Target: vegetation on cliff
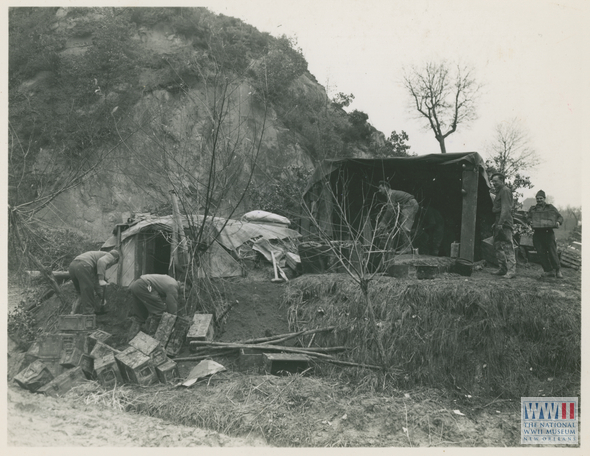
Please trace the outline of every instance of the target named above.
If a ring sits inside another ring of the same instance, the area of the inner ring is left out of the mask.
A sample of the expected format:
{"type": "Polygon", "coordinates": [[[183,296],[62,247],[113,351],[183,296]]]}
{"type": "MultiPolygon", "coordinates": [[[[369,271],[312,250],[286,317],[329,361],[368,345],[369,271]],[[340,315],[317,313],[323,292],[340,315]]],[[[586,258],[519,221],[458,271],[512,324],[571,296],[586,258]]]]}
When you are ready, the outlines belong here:
{"type": "Polygon", "coordinates": [[[234,18],[214,14],[202,8],[11,8],[9,27],[9,66],[11,162],[11,202],[22,202],[32,197],[40,177],[38,171],[28,174],[26,184],[15,181],[24,171],[30,171],[44,150],[50,150],[53,158],[62,158],[61,167],[73,166],[84,160],[92,161],[98,149],[118,142],[115,119],[124,119],[147,93],[159,88],[178,93],[201,82],[208,72],[220,69],[226,74],[250,83],[259,99],[268,101],[292,137],[314,161],[324,158],[380,153],[387,149],[388,142],[369,124],[367,114],[357,111],[347,114],[338,102],[331,101],[307,70],[307,62],[293,40],[284,36],[276,38],[234,18]],[[168,53],[143,44],[142,36],[150,29],[170,30],[169,38],[182,40],[183,45],[168,53]],[[147,86],[140,76],[149,71],[153,76],[147,86]],[[200,63],[199,72],[194,67],[195,59],[200,63]]]}
{"type": "Polygon", "coordinates": [[[407,155],[407,135],[394,132],[388,140],[368,122],[368,115],[360,111],[345,112],[354,95],[339,94],[332,100],[307,69],[307,62],[293,39],[285,36],[273,37],[235,18],[215,14],[204,8],[50,8],[10,8],[9,13],[9,194],[11,238],[19,258],[44,228],[35,223],[41,213],[46,222],[52,211],[57,225],[64,207],[76,212],[64,226],[85,229],[108,213],[114,221],[127,211],[170,211],[169,190],[177,191],[182,212],[229,216],[240,206],[242,210],[265,208],[280,212],[296,212],[296,195],[313,165],[324,158],[407,155]],[[79,196],[64,197],[84,185],[84,202],[79,196]]]}

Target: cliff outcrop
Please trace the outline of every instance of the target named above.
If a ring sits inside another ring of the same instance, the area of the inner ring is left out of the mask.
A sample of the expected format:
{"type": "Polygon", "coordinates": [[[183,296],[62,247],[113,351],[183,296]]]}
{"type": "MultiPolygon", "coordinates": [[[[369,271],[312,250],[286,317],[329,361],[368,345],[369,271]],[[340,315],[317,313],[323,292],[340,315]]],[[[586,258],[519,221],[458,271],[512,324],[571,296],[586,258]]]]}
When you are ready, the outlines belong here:
{"type": "Polygon", "coordinates": [[[285,169],[312,169],[320,159],[350,156],[370,156],[382,150],[386,138],[367,122],[367,116],[348,114],[328,97],[325,90],[308,71],[304,56],[287,37],[274,38],[237,19],[214,14],[204,8],[13,8],[10,12],[10,129],[9,196],[11,207],[39,207],[32,212],[55,225],[79,229],[96,236],[105,237],[115,225],[137,212],[170,213],[169,190],[174,190],[189,202],[193,211],[213,206],[217,215],[227,215],[238,205],[238,213],[251,209],[248,189],[281,179],[285,169]]]}

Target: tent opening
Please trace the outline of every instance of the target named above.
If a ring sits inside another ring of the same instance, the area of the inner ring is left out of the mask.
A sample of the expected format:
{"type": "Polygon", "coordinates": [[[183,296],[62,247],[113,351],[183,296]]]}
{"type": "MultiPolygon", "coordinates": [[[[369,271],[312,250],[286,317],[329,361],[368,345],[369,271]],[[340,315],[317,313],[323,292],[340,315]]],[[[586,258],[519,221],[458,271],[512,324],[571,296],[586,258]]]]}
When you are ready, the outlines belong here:
{"type": "Polygon", "coordinates": [[[168,239],[162,231],[142,232],[139,237],[140,243],[144,245],[136,251],[137,259],[136,264],[141,266],[140,275],[145,274],[168,274],[170,261],[171,249],[171,245],[168,239]]]}

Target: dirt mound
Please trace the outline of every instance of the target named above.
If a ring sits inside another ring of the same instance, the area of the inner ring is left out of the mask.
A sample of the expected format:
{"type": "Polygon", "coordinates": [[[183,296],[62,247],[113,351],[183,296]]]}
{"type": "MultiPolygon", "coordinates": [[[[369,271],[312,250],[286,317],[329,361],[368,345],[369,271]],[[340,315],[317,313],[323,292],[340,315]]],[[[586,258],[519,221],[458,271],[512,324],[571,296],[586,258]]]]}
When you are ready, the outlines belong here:
{"type": "MultiPolygon", "coordinates": [[[[214,284],[222,300],[232,306],[220,325],[216,330],[216,339],[222,341],[236,341],[285,333],[289,332],[286,308],[281,308],[282,295],[285,289],[285,284],[272,283],[270,267],[252,271],[248,277],[216,280],[214,284]]],[[[107,314],[96,316],[97,328],[114,335],[107,343],[117,349],[126,345],[125,334],[131,322],[127,318],[129,310],[129,297],[127,289],[111,284],[106,290],[107,314]]],[[[57,296],[53,296],[34,309],[38,332],[55,332],[58,315],[69,314],[76,295],[73,284],[69,282],[61,286],[62,293],[68,304],[64,305],[57,296]]],[[[185,307],[182,302],[179,306],[179,315],[185,315],[185,307]]],[[[186,354],[186,346],[182,353],[186,354]]]]}

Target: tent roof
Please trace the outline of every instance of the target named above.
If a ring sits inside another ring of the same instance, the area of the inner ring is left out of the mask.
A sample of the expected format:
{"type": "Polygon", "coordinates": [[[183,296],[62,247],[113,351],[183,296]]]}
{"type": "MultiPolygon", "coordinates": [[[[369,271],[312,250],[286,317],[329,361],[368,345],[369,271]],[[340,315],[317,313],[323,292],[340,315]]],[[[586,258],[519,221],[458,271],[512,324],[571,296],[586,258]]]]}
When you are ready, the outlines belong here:
{"type": "Polygon", "coordinates": [[[465,153],[458,153],[432,154],[419,156],[384,158],[357,158],[329,159],[321,162],[312,175],[304,192],[306,194],[313,185],[319,181],[323,180],[330,174],[344,165],[355,165],[383,168],[399,165],[404,167],[406,166],[441,165],[458,164],[456,163],[472,164],[478,168],[489,188],[489,183],[483,158],[476,152],[467,152],[465,153]]]}
{"type": "MultiPolygon", "coordinates": [[[[296,238],[302,236],[296,231],[280,225],[252,223],[231,219],[226,219],[218,217],[208,217],[215,234],[219,243],[229,250],[235,250],[240,246],[251,239],[261,237],[268,240],[276,239],[296,238]]],[[[138,222],[121,233],[121,241],[122,241],[145,230],[158,230],[171,231],[173,226],[173,216],[169,216],[149,218],[138,222]]],[[[101,248],[108,248],[116,245],[116,237],[112,235],[101,248]]],[[[203,223],[204,216],[197,215],[192,218],[194,225],[199,226],[203,223]]],[[[181,220],[185,229],[189,227],[189,219],[185,216],[181,216],[181,220]]]]}

